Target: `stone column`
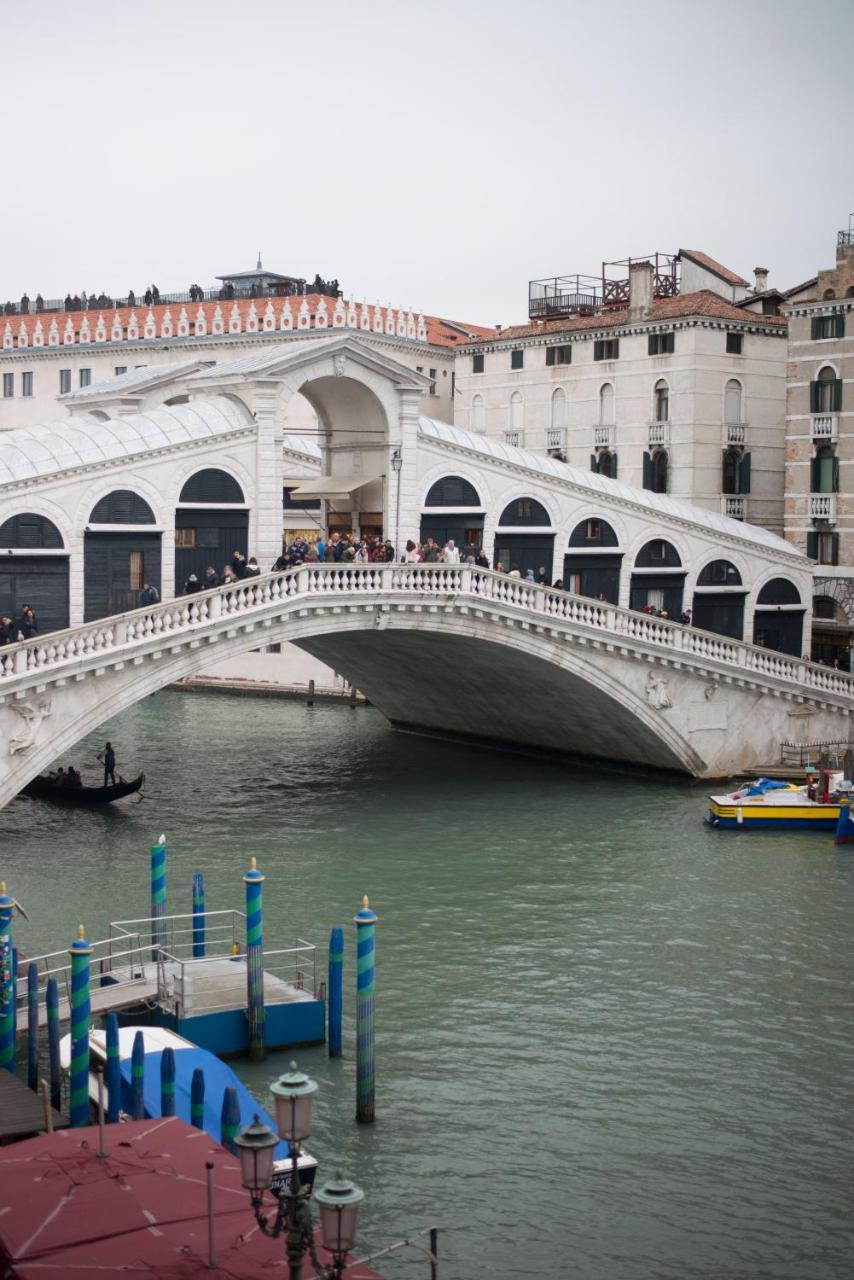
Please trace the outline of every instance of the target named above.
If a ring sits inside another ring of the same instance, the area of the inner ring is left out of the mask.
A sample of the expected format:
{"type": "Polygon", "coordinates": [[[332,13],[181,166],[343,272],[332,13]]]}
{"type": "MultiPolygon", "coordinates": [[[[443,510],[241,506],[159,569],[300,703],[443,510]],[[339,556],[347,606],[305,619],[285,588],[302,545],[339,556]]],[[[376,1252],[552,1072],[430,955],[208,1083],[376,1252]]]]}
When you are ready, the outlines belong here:
{"type": "Polygon", "coordinates": [[[282,425],[280,420],[277,382],[270,380],[256,384],[254,400],[257,426],[255,491],[252,504],[249,529],[250,542],[249,554],[257,557],[262,573],[269,571],[281,553],[282,539],[282,425]]]}
{"type": "Polygon", "coordinates": [[[399,415],[397,424],[390,423],[389,437],[389,454],[387,466],[386,503],[388,509],[384,514],[384,523],[395,541],[396,559],[400,558],[401,550],[409,537],[418,542],[420,533],[420,491],[417,466],[418,421],[422,396],[421,390],[414,388],[399,389],[399,415]],[[399,472],[395,472],[390,459],[398,448],[403,464],[399,472]]]}

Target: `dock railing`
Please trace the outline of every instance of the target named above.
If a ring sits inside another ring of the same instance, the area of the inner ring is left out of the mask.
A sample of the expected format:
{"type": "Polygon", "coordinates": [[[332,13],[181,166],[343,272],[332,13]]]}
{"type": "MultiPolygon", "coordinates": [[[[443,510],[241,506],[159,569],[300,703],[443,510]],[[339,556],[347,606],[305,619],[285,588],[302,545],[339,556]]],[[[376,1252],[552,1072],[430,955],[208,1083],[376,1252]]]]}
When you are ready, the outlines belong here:
{"type": "MultiPolygon", "coordinates": [[[[163,983],[159,963],[151,961],[147,938],[138,932],[128,931],[119,937],[113,936],[91,942],[90,969],[92,989],[108,985],[126,985],[131,999],[131,988],[151,976],[151,965],[156,964],[158,991],[163,983]]],[[[26,984],[23,980],[25,967],[35,963],[39,974],[38,993],[40,1020],[45,1002],[47,983],[53,977],[57,982],[60,1005],[60,1020],[67,1020],[69,1016],[71,992],[71,959],[68,948],[22,959],[17,990],[17,1003],[19,1015],[26,1010],[27,998],[26,984]]]]}

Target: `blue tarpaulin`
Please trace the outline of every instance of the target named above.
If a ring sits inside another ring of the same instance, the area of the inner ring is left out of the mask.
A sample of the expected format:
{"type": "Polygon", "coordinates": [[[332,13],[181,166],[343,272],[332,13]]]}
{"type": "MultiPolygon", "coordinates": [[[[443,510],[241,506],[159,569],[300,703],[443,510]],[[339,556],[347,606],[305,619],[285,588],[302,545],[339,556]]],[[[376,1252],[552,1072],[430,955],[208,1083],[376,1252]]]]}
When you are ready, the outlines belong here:
{"type": "Polygon", "coordinates": [[[769,791],[780,789],[787,789],[789,784],[782,781],[778,781],[766,778],[762,778],[749,787],[746,793],[747,796],[754,796],[761,795],[769,791]]]}

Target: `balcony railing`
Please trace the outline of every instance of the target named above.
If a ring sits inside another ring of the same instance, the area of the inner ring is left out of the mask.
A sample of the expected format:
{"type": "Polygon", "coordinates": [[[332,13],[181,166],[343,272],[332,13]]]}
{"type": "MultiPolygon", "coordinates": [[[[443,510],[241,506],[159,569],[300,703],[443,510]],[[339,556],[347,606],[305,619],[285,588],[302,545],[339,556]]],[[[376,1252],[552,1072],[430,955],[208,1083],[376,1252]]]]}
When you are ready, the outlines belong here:
{"type": "Polygon", "coordinates": [[[746,519],[746,497],[743,495],[724,495],[721,500],[721,506],[722,514],[731,518],[742,521],[746,519]]]}
{"type": "Polygon", "coordinates": [[[648,424],[648,443],[650,447],[663,446],[668,443],[669,429],[669,423],[666,419],[657,421],[650,421],[648,424]]]}
{"type": "Polygon", "coordinates": [[[827,415],[823,414],[811,416],[810,434],[812,439],[829,440],[836,440],[838,433],[838,423],[836,415],[827,415]]]}
{"type": "Polygon", "coordinates": [[[746,442],[746,434],[747,424],[740,422],[729,422],[725,424],[725,439],[727,446],[744,446],[746,442]]]}
{"type": "Polygon", "coordinates": [[[837,495],[824,493],[818,494],[809,494],[809,518],[816,521],[835,523],[836,519],[836,513],[837,495]]]}
{"type": "Polygon", "coordinates": [[[850,228],[847,230],[840,230],[838,233],[838,246],[849,246],[854,244],[854,229],[850,228]]]}
{"type": "Polygon", "coordinates": [[[593,424],[593,438],[594,448],[613,449],[615,441],[615,429],[614,424],[600,424],[593,424]]]}
{"type": "Polygon", "coordinates": [[[523,447],[523,432],[518,430],[510,430],[504,432],[504,439],[505,443],[513,447],[523,447]]]}
{"type": "Polygon", "coordinates": [[[546,448],[564,450],[566,447],[566,428],[550,428],[546,430],[546,448]]]}

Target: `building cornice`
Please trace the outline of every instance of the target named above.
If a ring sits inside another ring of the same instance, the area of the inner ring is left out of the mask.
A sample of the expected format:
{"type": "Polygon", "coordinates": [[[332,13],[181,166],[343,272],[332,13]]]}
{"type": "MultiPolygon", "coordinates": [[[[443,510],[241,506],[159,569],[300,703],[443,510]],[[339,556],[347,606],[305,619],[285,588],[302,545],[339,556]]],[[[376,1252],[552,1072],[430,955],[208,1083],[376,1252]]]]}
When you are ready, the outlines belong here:
{"type": "Polygon", "coordinates": [[[574,330],[538,332],[514,338],[500,338],[460,344],[455,350],[461,354],[475,354],[490,351],[499,351],[531,346],[559,346],[588,341],[674,331],[678,329],[703,328],[731,331],[760,333],[786,339],[788,327],[763,325],[760,317],[756,317],[753,321],[697,316],[665,319],[586,329],[581,331],[574,330]]]}
{"type": "Polygon", "coordinates": [[[819,299],[787,304],[780,309],[788,315],[795,316],[806,316],[818,314],[833,314],[841,311],[846,312],[854,310],[854,297],[850,298],[819,299]]]}

